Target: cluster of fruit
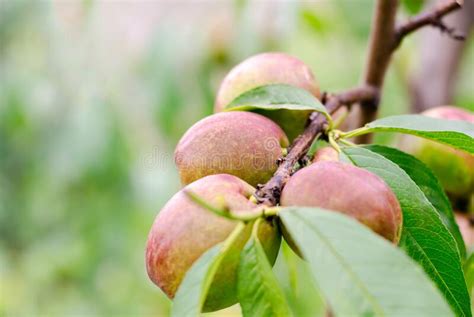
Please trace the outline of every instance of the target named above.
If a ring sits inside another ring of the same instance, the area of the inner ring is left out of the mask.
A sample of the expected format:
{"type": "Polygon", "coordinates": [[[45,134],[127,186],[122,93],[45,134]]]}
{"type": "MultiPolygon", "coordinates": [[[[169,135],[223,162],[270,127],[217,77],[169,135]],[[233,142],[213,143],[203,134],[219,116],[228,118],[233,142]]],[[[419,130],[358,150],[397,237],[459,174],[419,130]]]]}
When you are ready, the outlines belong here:
{"type": "MultiPolygon", "coordinates": [[[[289,55],[278,53],[265,53],[249,58],[231,70],[222,83],[217,95],[214,114],[198,122],[187,131],[178,144],[175,153],[175,160],[184,188],[172,197],[159,213],[150,231],[146,253],[146,263],[149,276],[169,297],[173,298],[187,271],[200,256],[212,247],[224,241],[236,226],[237,222],[214,214],[193,201],[187,193],[191,192],[213,206],[222,206],[236,214],[259,212],[259,207],[254,197],[255,187],[268,181],[277,168],[277,160],[286,154],[286,148],[293,139],[302,132],[311,111],[279,110],[250,112],[240,111],[225,111],[235,98],[251,89],[268,84],[285,84],[300,87],[320,99],[319,87],[310,68],[301,61],[289,55]]],[[[280,206],[296,206],[319,207],[340,212],[353,217],[393,243],[398,243],[402,225],[402,212],[396,196],[383,180],[370,172],[340,160],[338,152],[331,147],[319,149],[311,162],[294,173],[281,192],[280,206]]],[[[207,311],[222,309],[237,302],[236,286],[239,255],[250,235],[250,228],[241,235],[231,251],[227,254],[214,278],[203,309],[207,311]]],[[[259,228],[258,234],[270,263],[274,263],[280,246],[280,232],[294,250],[299,253],[287,231],[275,217],[265,221],[259,228]]],[[[424,144],[413,147],[412,152],[426,153],[424,144]]],[[[472,161],[467,161],[466,166],[471,169],[470,190],[472,194],[472,161]]]]}

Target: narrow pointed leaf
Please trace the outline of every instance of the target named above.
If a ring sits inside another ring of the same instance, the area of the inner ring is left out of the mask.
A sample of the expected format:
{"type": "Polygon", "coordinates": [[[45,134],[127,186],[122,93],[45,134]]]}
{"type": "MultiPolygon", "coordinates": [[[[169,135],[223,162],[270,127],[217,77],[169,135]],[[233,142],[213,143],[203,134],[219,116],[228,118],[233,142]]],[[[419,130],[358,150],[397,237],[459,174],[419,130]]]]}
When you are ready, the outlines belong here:
{"type": "Polygon", "coordinates": [[[418,265],[394,245],[377,235],[365,226],[350,218],[337,212],[314,208],[291,207],[281,210],[280,216],[285,227],[310,265],[313,276],[328,300],[336,316],[450,316],[454,315],[439,291],[418,265]]]}
{"type": "Polygon", "coordinates": [[[465,121],[455,120],[446,120],[428,117],[421,115],[399,115],[382,118],[369,123],[357,133],[355,129],[355,135],[376,132],[397,132],[414,135],[433,140],[437,142],[446,144],[465,151],[474,154],[474,124],[465,121]]]}
{"type": "Polygon", "coordinates": [[[267,258],[262,245],[254,235],[248,242],[242,253],[238,273],[238,281],[237,286],[239,302],[242,308],[243,316],[248,317],[286,317],[291,315],[290,310],[286,302],[285,296],[272,271],[272,268],[267,258]]]}
{"type": "Polygon", "coordinates": [[[313,278],[307,278],[312,274],[308,263],[295,253],[287,243],[283,241],[281,247],[280,256],[278,257],[273,270],[285,294],[286,299],[294,316],[327,317],[327,301],[313,278]]]}
{"type": "Polygon", "coordinates": [[[399,200],[403,213],[403,225],[402,238],[400,243],[402,248],[406,250],[407,254],[420,264],[442,292],[458,316],[471,316],[470,302],[461,266],[461,257],[455,239],[443,223],[438,213],[417,185],[404,170],[394,163],[380,155],[363,148],[344,148],[343,150],[355,165],[363,168],[381,177],[391,188],[399,200]]]}
{"type": "Polygon", "coordinates": [[[277,110],[281,109],[296,110],[308,110],[320,112],[327,115],[326,109],[319,100],[306,90],[293,86],[282,84],[272,84],[255,88],[244,93],[239,96],[226,106],[226,109],[231,110],[240,110],[245,111],[258,109],[267,110],[277,110]]]}
{"type": "Polygon", "coordinates": [[[233,244],[245,227],[244,223],[239,223],[226,241],[223,243],[218,244],[207,251],[194,263],[186,274],[184,279],[179,287],[173,302],[171,317],[195,317],[199,316],[206,299],[207,293],[220,264],[233,244]]]}
{"type": "Polygon", "coordinates": [[[469,293],[472,294],[472,291],[474,287],[474,253],[472,253],[465,262],[463,267],[467,285],[469,293]]]}
{"type": "Polygon", "coordinates": [[[409,177],[413,180],[433,206],[438,213],[441,219],[456,240],[462,258],[465,258],[466,251],[464,242],[458,226],[455,220],[454,213],[452,209],[451,204],[440,183],[432,171],[422,162],[413,156],[393,148],[377,145],[371,145],[363,147],[369,150],[383,156],[396,164],[407,173],[409,177]]]}

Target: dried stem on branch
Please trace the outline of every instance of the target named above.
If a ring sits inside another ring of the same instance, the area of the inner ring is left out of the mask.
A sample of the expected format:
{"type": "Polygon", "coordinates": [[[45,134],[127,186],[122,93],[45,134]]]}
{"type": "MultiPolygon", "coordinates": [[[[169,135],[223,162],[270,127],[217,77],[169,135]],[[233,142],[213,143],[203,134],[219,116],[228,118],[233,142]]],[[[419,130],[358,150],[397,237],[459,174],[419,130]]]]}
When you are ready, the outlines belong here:
{"type": "MultiPolygon", "coordinates": [[[[405,36],[426,25],[430,25],[440,28],[449,34],[453,35],[454,31],[440,22],[443,16],[459,8],[461,4],[459,0],[448,0],[396,27],[395,22],[396,12],[398,5],[398,0],[377,0],[374,16],[363,86],[355,88],[340,93],[327,95],[324,102],[329,113],[333,114],[337,110],[344,106],[350,107],[357,102],[362,106],[362,112],[360,126],[364,125],[375,118],[380,98],[380,93],[387,68],[388,68],[392,54],[397,48],[405,36]]],[[[321,135],[327,122],[324,116],[317,113],[313,113],[305,130],[293,143],[290,147],[287,155],[279,160],[279,167],[271,179],[266,184],[259,186],[255,195],[259,203],[271,206],[278,205],[282,189],[290,177],[296,164],[305,157],[313,141],[321,135]]]]}

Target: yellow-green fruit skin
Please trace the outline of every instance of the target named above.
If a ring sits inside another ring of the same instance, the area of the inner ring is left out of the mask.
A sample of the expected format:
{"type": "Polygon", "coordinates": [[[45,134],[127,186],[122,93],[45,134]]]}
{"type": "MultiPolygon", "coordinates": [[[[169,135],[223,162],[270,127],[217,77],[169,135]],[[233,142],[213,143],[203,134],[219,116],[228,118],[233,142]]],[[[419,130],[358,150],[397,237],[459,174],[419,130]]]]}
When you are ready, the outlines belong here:
{"type": "MultiPolygon", "coordinates": [[[[467,197],[474,192],[474,155],[468,153],[436,142],[411,136],[404,136],[400,144],[401,149],[415,156],[427,165],[434,173],[440,181],[445,191],[454,197],[467,197]]],[[[430,109],[421,114],[431,117],[450,120],[462,120],[474,123],[474,114],[462,109],[450,106],[443,106],[430,109]]]]}
{"type": "MultiPolygon", "coordinates": [[[[285,84],[295,86],[307,90],[317,98],[320,99],[320,92],[319,85],[314,75],[309,67],[299,59],[285,53],[273,52],[269,52],[256,55],[248,58],[233,68],[224,79],[219,89],[217,94],[214,108],[215,112],[221,112],[237,97],[244,92],[260,86],[272,84],[285,84]]],[[[283,129],[291,140],[292,140],[302,132],[311,111],[275,110],[277,111],[261,111],[260,113],[270,118],[279,124],[283,129]]]]}
{"type": "Polygon", "coordinates": [[[254,113],[236,111],[215,114],[205,118],[198,122],[189,129],[178,143],[175,152],[175,162],[178,168],[182,184],[186,185],[207,175],[220,174],[229,174],[239,177],[253,186],[264,183],[271,178],[277,167],[276,161],[282,156],[282,147],[288,146],[288,140],[282,129],[270,119],[254,113]]]}
{"type": "MultiPolygon", "coordinates": [[[[173,298],[187,271],[200,256],[212,247],[224,241],[236,226],[236,222],[216,215],[192,202],[183,190],[187,190],[192,192],[208,202],[218,206],[224,202],[233,212],[249,211],[257,206],[248,199],[256,191],[252,186],[232,175],[219,174],[206,177],[188,185],[184,189],[173,196],[158,214],[149,233],[146,251],[146,265],[148,274],[151,280],[163,290],[169,297],[173,298]]],[[[241,251],[249,237],[251,229],[249,225],[245,230],[223,261],[211,285],[204,307],[204,311],[213,311],[225,308],[237,302],[236,288],[237,268],[241,251]]],[[[273,265],[279,249],[280,239],[276,226],[269,222],[263,222],[258,234],[269,260],[273,265]]]]}
{"type": "MultiPolygon", "coordinates": [[[[283,189],[280,202],[282,206],[318,207],[331,210],[345,214],[356,219],[386,239],[394,243],[398,243],[400,236],[402,224],[402,213],[398,200],[392,191],[384,181],[374,174],[355,166],[337,161],[326,161],[322,160],[300,170],[293,175],[283,189]]],[[[284,237],[294,249],[298,252],[286,230],[282,230],[284,237]]]]}

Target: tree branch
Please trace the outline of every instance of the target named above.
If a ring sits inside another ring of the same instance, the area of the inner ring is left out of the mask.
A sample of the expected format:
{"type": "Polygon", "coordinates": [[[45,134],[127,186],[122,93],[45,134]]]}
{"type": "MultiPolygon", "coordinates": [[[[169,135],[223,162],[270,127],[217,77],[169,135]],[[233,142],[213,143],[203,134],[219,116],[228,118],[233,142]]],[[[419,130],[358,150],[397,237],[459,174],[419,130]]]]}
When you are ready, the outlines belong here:
{"type": "MultiPolygon", "coordinates": [[[[426,17],[436,17],[436,21],[440,21],[441,17],[460,7],[459,0],[452,0],[446,1],[429,12],[421,14],[399,27],[395,29],[395,18],[399,0],[377,0],[373,22],[374,27],[371,32],[369,50],[363,86],[340,93],[326,96],[323,101],[329,113],[333,114],[337,110],[343,106],[350,106],[356,103],[360,103],[362,112],[359,126],[363,126],[375,118],[380,98],[380,93],[385,75],[392,55],[404,37],[424,25],[434,25],[439,26],[426,17]]],[[[313,113],[305,130],[293,143],[290,147],[287,156],[278,160],[279,166],[273,177],[264,185],[258,186],[255,196],[258,202],[270,206],[276,205],[279,201],[282,189],[290,177],[296,164],[303,159],[315,139],[324,132],[326,121],[323,115],[317,113],[313,113]]],[[[362,137],[362,142],[368,139],[362,137]]]]}
{"type": "Polygon", "coordinates": [[[441,18],[451,12],[461,8],[462,4],[461,0],[447,0],[440,3],[431,9],[412,18],[397,27],[395,31],[395,35],[394,50],[398,47],[404,37],[413,32],[425,26],[431,25],[438,28],[449,35],[453,38],[459,40],[464,40],[464,36],[455,33],[453,28],[447,27],[441,20],[441,18]]]}
{"type": "MultiPolygon", "coordinates": [[[[429,25],[436,27],[456,39],[462,39],[462,36],[455,34],[454,30],[446,26],[441,20],[443,16],[461,7],[461,0],[445,0],[433,8],[413,18],[397,27],[395,25],[396,10],[398,5],[398,0],[377,0],[373,22],[374,27],[371,34],[364,83],[375,87],[381,90],[384,78],[393,53],[400,44],[404,37],[424,26],[429,25]]],[[[374,120],[377,112],[378,101],[368,101],[361,104],[361,114],[358,126],[362,126],[369,122],[374,120]]],[[[366,143],[370,142],[370,135],[365,135],[360,137],[355,140],[359,143],[366,143]]]]}
{"type": "MultiPolygon", "coordinates": [[[[385,74],[389,64],[393,50],[393,42],[395,26],[395,21],[398,5],[398,0],[377,0],[372,25],[372,30],[370,35],[369,46],[364,77],[364,83],[375,87],[381,89],[384,80],[385,74]]],[[[367,123],[374,120],[377,112],[378,104],[378,100],[369,100],[361,104],[361,112],[358,125],[362,126],[367,123]]],[[[356,140],[361,143],[368,143],[371,136],[365,135],[356,140]]]]}
{"type": "MultiPolygon", "coordinates": [[[[279,201],[282,189],[290,177],[295,165],[299,161],[305,156],[311,145],[317,136],[324,132],[326,121],[324,116],[315,112],[310,118],[307,126],[303,133],[295,140],[289,149],[287,156],[279,160],[279,166],[272,179],[263,186],[259,186],[255,195],[259,203],[271,206],[276,205],[279,201]]],[[[378,99],[378,90],[369,86],[362,86],[337,94],[327,95],[325,105],[329,113],[333,113],[344,105],[350,107],[353,103],[371,100],[378,99]]]]}
{"type": "MultiPolygon", "coordinates": [[[[412,112],[421,112],[435,106],[452,103],[459,72],[463,57],[463,54],[468,53],[468,44],[464,41],[453,41],[451,37],[441,32],[438,32],[434,27],[424,31],[417,42],[420,49],[417,65],[409,77],[411,101],[411,108],[412,112]]],[[[474,0],[465,0],[461,9],[448,15],[443,18],[443,22],[467,37],[474,29],[474,0]]]]}

